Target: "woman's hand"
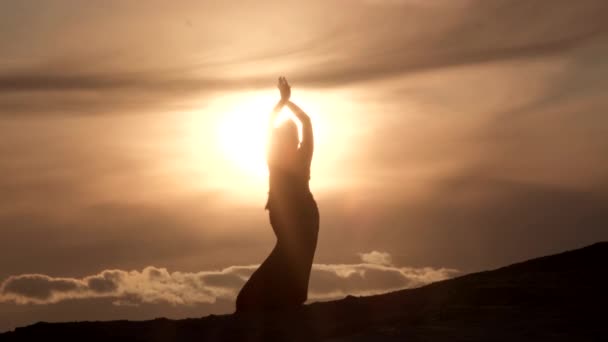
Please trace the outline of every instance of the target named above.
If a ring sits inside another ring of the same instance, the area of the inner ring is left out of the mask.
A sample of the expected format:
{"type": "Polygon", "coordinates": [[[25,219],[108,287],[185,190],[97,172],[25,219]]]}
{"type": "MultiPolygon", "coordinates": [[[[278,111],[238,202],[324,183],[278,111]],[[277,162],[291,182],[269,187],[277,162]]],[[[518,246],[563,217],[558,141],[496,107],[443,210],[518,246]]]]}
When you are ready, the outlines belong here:
{"type": "Polygon", "coordinates": [[[285,77],[281,76],[278,80],[278,84],[277,86],[280,91],[281,97],[281,101],[283,104],[289,101],[291,93],[291,89],[285,77]]]}

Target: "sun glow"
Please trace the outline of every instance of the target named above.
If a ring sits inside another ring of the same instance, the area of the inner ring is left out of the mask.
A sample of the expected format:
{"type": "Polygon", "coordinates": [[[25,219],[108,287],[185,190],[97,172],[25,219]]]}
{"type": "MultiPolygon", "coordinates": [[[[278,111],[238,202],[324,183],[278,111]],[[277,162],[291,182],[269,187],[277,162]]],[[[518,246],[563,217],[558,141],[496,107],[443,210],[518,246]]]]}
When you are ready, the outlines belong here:
{"type": "Polygon", "coordinates": [[[258,98],[252,97],[238,103],[225,111],[221,114],[216,131],[217,137],[217,141],[223,157],[247,173],[257,176],[262,176],[266,174],[265,155],[265,150],[267,135],[267,124],[269,107],[264,98],[260,97],[258,98]]]}
{"type": "MultiPolygon", "coordinates": [[[[276,99],[270,96],[263,96],[257,93],[245,96],[223,111],[217,125],[217,141],[223,157],[234,165],[238,166],[241,170],[252,176],[258,177],[267,175],[267,169],[265,157],[268,134],[268,120],[276,99]]],[[[276,126],[293,116],[285,107],[277,117],[276,126]]],[[[295,120],[299,128],[299,122],[295,120]]]]}
{"type": "MultiPolygon", "coordinates": [[[[267,187],[266,145],[268,137],[268,122],[270,114],[278,98],[276,88],[266,91],[257,91],[221,94],[212,98],[210,102],[198,104],[199,109],[190,113],[186,116],[183,140],[191,160],[193,169],[199,174],[195,187],[213,188],[225,194],[235,194],[239,197],[254,198],[253,194],[265,194],[267,187]]],[[[347,145],[351,131],[349,121],[344,118],[351,113],[350,100],[345,95],[314,92],[298,89],[294,101],[311,117],[315,140],[315,149],[312,167],[311,186],[316,190],[327,187],[334,187],[341,179],[334,176],[332,172],[338,170],[341,156],[347,145]],[[341,128],[336,132],[341,134],[332,134],[330,140],[328,134],[330,127],[341,128]]],[[[277,119],[277,124],[294,116],[288,109],[284,108],[277,119]]],[[[192,187],[192,183],[187,184],[192,187]]]]}

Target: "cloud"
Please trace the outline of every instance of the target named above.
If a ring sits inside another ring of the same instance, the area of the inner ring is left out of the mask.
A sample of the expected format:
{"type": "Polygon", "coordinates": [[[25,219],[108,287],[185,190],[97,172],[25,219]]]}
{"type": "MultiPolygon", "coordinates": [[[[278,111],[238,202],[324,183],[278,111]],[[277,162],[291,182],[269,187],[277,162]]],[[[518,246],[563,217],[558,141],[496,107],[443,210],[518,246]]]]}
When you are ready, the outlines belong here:
{"type": "Polygon", "coordinates": [[[408,288],[412,288],[447,279],[456,274],[458,270],[443,268],[432,268],[428,267],[418,268],[388,266],[368,263],[360,264],[332,264],[328,265],[320,264],[313,265],[309,293],[309,300],[323,300],[339,298],[348,295],[356,295],[361,296],[378,294],[408,288]]]}
{"type": "Polygon", "coordinates": [[[365,253],[358,253],[361,258],[363,262],[371,264],[383,265],[388,266],[392,264],[392,260],[390,254],[384,252],[372,251],[373,252],[365,253]]]}
{"type": "Polygon", "coordinates": [[[28,298],[33,302],[54,302],[59,301],[63,293],[77,294],[82,293],[86,287],[84,283],[76,279],[66,278],[53,278],[45,275],[37,274],[28,274],[10,278],[2,285],[2,293],[13,294],[24,298],[28,298]]]}
{"type": "MultiPolygon", "coordinates": [[[[71,299],[111,298],[115,305],[165,304],[180,305],[211,304],[219,300],[233,301],[242,286],[258,266],[253,264],[244,266],[231,266],[219,271],[183,272],[170,272],[165,268],[149,266],[140,271],[104,270],[98,274],[79,278],[52,277],[42,274],[27,274],[11,276],[0,285],[0,302],[13,302],[17,304],[52,304],[71,299]]],[[[367,295],[420,286],[436,281],[447,279],[458,271],[450,269],[395,267],[385,263],[391,259],[388,253],[374,251],[360,254],[365,263],[358,264],[314,264],[310,284],[310,300],[319,300],[337,298],[347,295],[367,295]]]]}

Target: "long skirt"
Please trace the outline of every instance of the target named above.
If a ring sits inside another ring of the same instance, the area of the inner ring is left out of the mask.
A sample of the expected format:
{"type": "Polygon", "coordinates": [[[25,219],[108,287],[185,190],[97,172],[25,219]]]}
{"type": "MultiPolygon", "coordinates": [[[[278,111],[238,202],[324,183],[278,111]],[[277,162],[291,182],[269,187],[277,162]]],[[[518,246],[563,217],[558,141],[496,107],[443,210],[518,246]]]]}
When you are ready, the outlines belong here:
{"type": "Polygon", "coordinates": [[[268,257],[252,275],[241,290],[237,298],[236,307],[236,312],[249,311],[285,310],[301,306],[307,299],[308,287],[311,269],[316,248],[319,226],[319,212],[315,201],[311,198],[310,200],[302,201],[296,206],[289,208],[278,205],[272,206],[269,210],[270,221],[277,238],[276,245],[268,257]]]}

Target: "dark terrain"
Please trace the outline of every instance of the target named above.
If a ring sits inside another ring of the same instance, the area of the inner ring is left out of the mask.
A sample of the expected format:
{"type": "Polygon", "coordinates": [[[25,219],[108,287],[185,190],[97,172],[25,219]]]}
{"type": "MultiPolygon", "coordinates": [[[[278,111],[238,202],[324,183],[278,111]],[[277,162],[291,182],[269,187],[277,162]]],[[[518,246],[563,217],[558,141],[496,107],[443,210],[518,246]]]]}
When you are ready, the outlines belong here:
{"type": "Polygon", "coordinates": [[[535,259],[494,270],[472,274],[418,288],[369,297],[348,297],[342,300],[308,305],[297,311],[271,314],[210,316],[202,318],[179,320],[158,319],[150,321],[133,322],[129,321],[58,323],[39,323],[0,335],[0,341],[72,341],[206,341],[221,340],[270,341],[275,340],[298,341],[324,340],[335,341],[608,341],[608,266],[608,242],[601,242],[581,249],[535,259]]]}

